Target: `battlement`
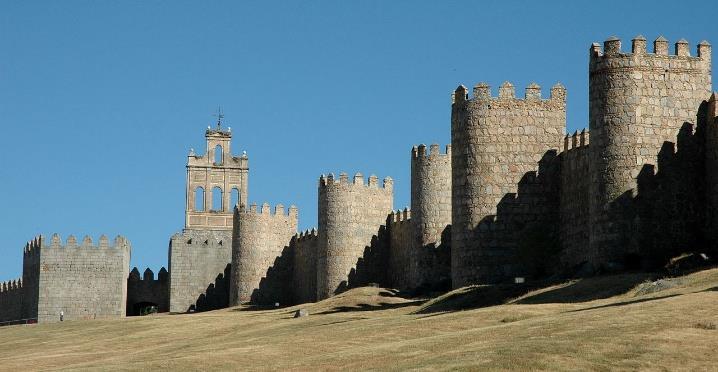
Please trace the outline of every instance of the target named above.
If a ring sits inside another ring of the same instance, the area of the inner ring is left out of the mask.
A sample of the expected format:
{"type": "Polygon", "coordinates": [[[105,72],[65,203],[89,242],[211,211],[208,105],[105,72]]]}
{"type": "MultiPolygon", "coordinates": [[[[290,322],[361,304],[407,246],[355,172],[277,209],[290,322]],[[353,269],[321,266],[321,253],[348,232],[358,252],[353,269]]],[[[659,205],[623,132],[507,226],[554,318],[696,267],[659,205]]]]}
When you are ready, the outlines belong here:
{"type": "Polygon", "coordinates": [[[402,223],[409,222],[411,217],[411,210],[406,206],[403,210],[399,209],[391,212],[388,216],[387,220],[387,224],[393,225],[394,224],[398,224],[402,223]]]}
{"type": "Polygon", "coordinates": [[[602,50],[600,43],[592,43],[590,50],[590,56],[592,60],[601,58],[612,57],[636,57],[640,56],[645,57],[656,57],[674,59],[689,59],[710,61],[711,55],[711,45],[705,40],[696,45],[696,57],[690,56],[690,49],[688,41],[681,39],[674,44],[674,53],[669,55],[669,41],[660,35],[653,43],[653,49],[652,53],[648,53],[646,39],[641,35],[637,35],[632,41],[631,53],[623,53],[621,49],[621,40],[615,37],[611,37],[604,41],[602,50]]]}
{"type": "Polygon", "coordinates": [[[442,157],[451,156],[451,144],[445,146],[445,152],[442,154],[439,149],[439,144],[431,144],[429,148],[429,152],[427,156],[426,149],[426,144],[421,144],[417,146],[413,146],[412,151],[412,160],[417,159],[435,158],[440,156],[442,157]]]}
{"type": "Polygon", "coordinates": [[[580,133],[577,131],[574,132],[573,135],[566,135],[564,138],[563,150],[568,151],[573,149],[586,148],[589,144],[589,132],[584,128],[580,133]]]}
{"type": "Polygon", "coordinates": [[[553,86],[550,91],[550,99],[541,99],[541,87],[535,83],[530,84],[525,88],[524,99],[516,98],[514,85],[506,80],[499,88],[499,92],[498,96],[491,96],[491,88],[487,83],[481,82],[475,85],[473,89],[473,97],[469,97],[468,90],[463,84],[457,87],[452,96],[452,104],[458,104],[466,102],[498,103],[510,101],[514,104],[536,104],[557,103],[565,104],[566,96],[566,89],[562,84],[558,83],[553,86]]]}
{"type": "MultiPolygon", "coordinates": [[[[349,181],[347,173],[341,172],[338,179],[335,179],[334,174],[330,173],[327,175],[322,174],[319,179],[319,184],[320,188],[336,187],[337,186],[361,187],[378,189],[378,177],[373,174],[369,176],[368,183],[364,183],[364,177],[362,173],[356,173],[351,183],[349,181]]],[[[389,191],[393,190],[393,178],[386,176],[383,181],[383,189],[389,191]]]]}
{"type": "Polygon", "coordinates": [[[278,217],[287,218],[296,221],[298,216],[298,208],[292,204],[288,209],[285,215],[285,208],[283,204],[278,204],[274,207],[274,211],[272,213],[270,204],[265,202],[261,205],[259,209],[256,203],[252,203],[248,208],[243,205],[235,207],[235,213],[247,215],[248,214],[254,214],[258,216],[263,216],[269,218],[274,218],[278,217]]]}
{"type": "Polygon", "coordinates": [[[304,231],[297,233],[294,237],[297,242],[302,242],[306,241],[315,240],[318,238],[318,231],[314,228],[310,229],[308,229],[304,231]]]}
{"type": "MultiPolygon", "coordinates": [[[[154,273],[150,268],[146,268],[141,277],[137,267],[134,267],[131,271],[128,277],[128,280],[133,281],[155,281],[154,273]]],[[[167,281],[169,275],[166,269],[162,267],[159,272],[157,277],[157,281],[167,281]]]]}
{"type": "Polygon", "coordinates": [[[22,290],[23,288],[22,278],[18,278],[17,280],[10,280],[0,283],[0,293],[4,294],[8,294],[15,291],[22,290]]]}
{"type": "Polygon", "coordinates": [[[31,256],[36,254],[42,246],[43,244],[43,237],[42,235],[38,235],[33,239],[27,242],[25,246],[23,251],[25,256],[31,256]]]}
{"type": "Polygon", "coordinates": [[[96,246],[93,242],[92,238],[86,235],[79,244],[74,235],[69,235],[66,240],[64,245],[60,236],[56,233],[51,236],[49,243],[47,241],[43,236],[39,236],[25,246],[25,255],[34,255],[42,249],[73,249],[77,248],[84,249],[130,249],[130,242],[125,238],[119,235],[113,240],[112,245],[106,235],[101,235],[96,246]]]}

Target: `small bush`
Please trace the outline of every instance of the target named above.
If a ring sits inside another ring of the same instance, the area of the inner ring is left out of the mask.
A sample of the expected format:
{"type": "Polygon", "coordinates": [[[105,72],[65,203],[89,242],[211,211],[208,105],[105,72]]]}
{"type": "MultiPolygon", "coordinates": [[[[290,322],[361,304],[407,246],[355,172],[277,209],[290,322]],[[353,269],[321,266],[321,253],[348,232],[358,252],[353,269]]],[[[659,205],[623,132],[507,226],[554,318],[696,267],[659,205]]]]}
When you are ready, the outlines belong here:
{"type": "Polygon", "coordinates": [[[698,322],[694,324],[694,326],[695,328],[707,330],[714,330],[718,329],[718,328],[716,324],[712,322],[698,322]]]}
{"type": "Polygon", "coordinates": [[[520,318],[516,317],[507,317],[500,320],[501,323],[510,323],[515,322],[521,320],[520,318]]]}

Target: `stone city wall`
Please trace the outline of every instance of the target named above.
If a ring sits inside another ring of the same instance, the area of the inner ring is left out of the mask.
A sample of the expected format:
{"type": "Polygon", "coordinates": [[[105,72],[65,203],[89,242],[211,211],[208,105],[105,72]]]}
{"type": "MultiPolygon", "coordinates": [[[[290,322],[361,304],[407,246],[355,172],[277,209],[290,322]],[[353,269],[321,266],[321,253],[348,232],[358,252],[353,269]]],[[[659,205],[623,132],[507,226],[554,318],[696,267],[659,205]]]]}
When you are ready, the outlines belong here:
{"type": "Polygon", "coordinates": [[[347,174],[343,173],[335,180],[332,174],[319,178],[319,245],[317,259],[317,299],[321,300],[332,296],[348,286],[348,276],[364,253],[365,248],[371,245],[372,238],[377,234],[379,227],[385,223],[387,216],[393,209],[393,180],[388,177],[384,179],[383,187],[379,188],[377,176],[369,176],[368,184],[364,184],[364,177],[357,173],[350,184],[347,174]]]}
{"type": "Polygon", "coordinates": [[[388,265],[383,265],[387,271],[386,276],[390,287],[404,290],[412,288],[411,279],[412,261],[414,257],[413,253],[411,213],[407,207],[403,210],[398,210],[389,214],[386,223],[389,232],[388,253],[388,265]]]}
{"type": "Polygon", "coordinates": [[[412,148],[411,169],[411,206],[412,244],[407,285],[412,289],[424,285],[432,286],[439,280],[445,280],[435,271],[437,263],[435,258],[442,253],[435,251],[441,247],[450,246],[450,239],[443,241],[442,236],[451,222],[451,182],[452,178],[451,159],[451,145],[447,145],[444,155],[440,153],[438,144],[429,145],[429,154],[426,153],[426,146],[422,144],[412,148]]]}
{"type": "Polygon", "coordinates": [[[713,93],[708,101],[703,105],[705,114],[706,129],[705,150],[705,163],[706,185],[705,189],[706,205],[706,229],[705,234],[707,238],[706,244],[714,250],[718,255],[718,170],[718,139],[718,93],[713,93]]]}
{"type": "Polygon", "coordinates": [[[256,203],[250,206],[248,211],[242,207],[235,209],[232,257],[232,275],[230,281],[230,304],[235,305],[250,301],[254,292],[258,290],[263,277],[269,277],[268,271],[272,268],[279,271],[279,267],[275,267],[275,261],[281,256],[284,249],[289,246],[290,241],[297,231],[298,209],[292,205],[285,215],[284,206],[280,204],[275,207],[274,213],[271,213],[269,204],[265,203],[258,214],[256,203]]]}
{"type": "Polygon", "coordinates": [[[510,195],[517,192],[517,186],[529,172],[535,171],[537,163],[552,149],[557,149],[564,135],[566,102],[566,90],[559,84],[552,87],[550,99],[542,99],[539,85],[533,84],[526,88],[524,100],[516,98],[513,85],[507,82],[500,87],[498,97],[491,97],[489,86],[480,82],[474,89],[473,98],[469,98],[467,89],[461,85],[453,94],[451,127],[452,143],[452,238],[451,247],[453,288],[475,283],[495,282],[505,279],[502,273],[508,273],[514,256],[512,251],[503,251],[501,246],[492,247],[480,242],[476,235],[479,224],[497,214],[497,207],[510,195]]]}
{"type": "Polygon", "coordinates": [[[291,244],[293,248],[294,256],[292,282],[293,296],[294,302],[298,304],[316,301],[317,262],[316,258],[319,241],[316,229],[311,229],[295,236],[292,240],[291,244]]]}
{"type": "Polygon", "coordinates": [[[610,38],[604,42],[603,51],[598,43],[594,43],[590,50],[589,77],[589,113],[591,138],[590,155],[591,194],[590,205],[590,250],[587,255],[591,263],[596,267],[609,268],[620,264],[626,256],[637,252],[627,250],[631,245],[630,221],[625,220],[622,212],[626,207],[622,200],[635,196],[636,180],[644,165],[657,163],[657,156],[664,142],[674,141],[684,123],[695,123],[697,111],[702,101],[707,99],[711,92],[711,72],[710,45],[705,42],[699,43],[696,57],[690,56],[689,44],[684,39],[675,43],[675,55],[669,55],[668,41],[660,36],[653,44],[653,53],[646,52],[646,38],[639,36],[632,40],[631,52],[622,52],[620,39],[610,38]]]}
{"type": "Polygon", "coordinates": [[[150,306],[156,306],[159,313],[169,312],[169,274],[163,266],[158,273],[156,280],[153,271],[147,268],[141,276],[136,266],[130,273],[127,282],[127,293],[126,314],[130,316],[143,315],[140,313],[143,308],[150,306]]]}
{"type": "Polygon", "coordinates": [[[23,319],[27,318],[23,312],[24,302],[26,299],[24,287],[21,278],[0,283],[0,323],[10,321],[23,319]]]}
{"type": "Polygon", "coordinates": [[[561,266],[568,268],[574,267],[586,261],[585,252],[588,247],[589,225],[589,187],[590,183],[589,170],[589,133],[584,129],[580,133],[576,132],[572,136],[567,135],[564,139],[563,151],[560,155],[561,159],[561,184],[560,207],[560,235],[562,252],[561,257],[561,266]]]}
{"type": "Polygon", "coordinates": [[[111,245],[106,236],[101,236],[97,245],[93,245],[92,239],[86,236],[79,245],[74,236],[70,235],[63,246],[59,235],[55,234],[50,238],[50,244],[43,244],[39,251],[40,255],[39,295],[38,300],[38,322],[48,322],[59,321],[60,310],[64,312],[65,320],[88,319],[125,316],[125,312],[131,245],[124,237],[118,236],[111,245]]]}
{"type": "MultiPolygon", "coordinates": [[[[170,312],[185,312],[196,309],[198,300],[202,298],[206,300],[208,290],[216,288],[218,283],[222,283],[227,280],[226,275],[231,264],[232,248],[232,231],[216,231],[186,230],[171,237],[169,249],[170,293],[170,312]]],[[[209,300],[221,307],[222,303],[226,307],[229,301],[228,295],[220,291],[214,291],[214,295],[209,300]]]]}

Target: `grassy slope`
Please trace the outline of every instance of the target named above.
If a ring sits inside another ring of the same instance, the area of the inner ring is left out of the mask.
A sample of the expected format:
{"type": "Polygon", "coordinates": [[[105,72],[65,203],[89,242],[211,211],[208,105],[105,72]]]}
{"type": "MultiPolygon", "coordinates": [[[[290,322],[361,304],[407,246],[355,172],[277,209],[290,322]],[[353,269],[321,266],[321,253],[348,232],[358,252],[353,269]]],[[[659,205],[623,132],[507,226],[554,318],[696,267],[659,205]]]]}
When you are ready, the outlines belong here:
{"type": "Polygon", "coordinates": [[[389,291],[373,288],[360,288],[323,302],[302,306],[312,313],[309,317],[292,319],[294,308],[262,311],[231,309],[198,314],[71,322],[33,326],[0,327],[0,370],[52,369],[83,369],[138,370],[153,368],[194,369],[371,369],[440,368],[573,370],[580,369],[713,369],[718,365],[718,330],[702,329],[695,324],[718,323],[718,268],[696,273],[681,279],[675,287],[639,296],[639,289],[626,289],[646,278],[639,276],[620,276],[579,281],[542,289],[510,300],[508,304],[478,309],[445,312],[459,296],[446,296],[424,305],[396,297],[389,291]],[[602,299],[592,299],[591,291],[600,291],[602,299]]]}

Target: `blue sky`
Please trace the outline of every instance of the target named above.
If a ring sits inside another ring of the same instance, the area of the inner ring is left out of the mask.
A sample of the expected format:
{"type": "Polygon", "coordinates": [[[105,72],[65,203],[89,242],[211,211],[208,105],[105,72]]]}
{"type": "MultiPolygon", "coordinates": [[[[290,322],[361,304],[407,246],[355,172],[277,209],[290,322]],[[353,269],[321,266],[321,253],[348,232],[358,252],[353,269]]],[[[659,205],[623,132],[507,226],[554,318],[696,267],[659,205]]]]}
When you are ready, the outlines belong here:
{"type": "Polygon", "coordinates": [[[631,37],[641,33],[651,40],[662,34],[672,42],[684,37],[694,46],[703,38],[718,45],[717,9],[706,2],[641,1],[559,2],[439,1],[173,2],[148,1],[122,2],[98,1],[35,2],[5,1],[0,4],[0,142],[5,156],[0,157],[0,255],[0,281],[21,275],[23,243],[40,233],[83,236],[124,235],[133,243],[132,264],[157,270],[167,264],[168,237],[183,228],[186,156],[190,147],[204,151],[204,131],[218,105],[222,105],[228,125],[233,127],[233,153],[248,152],[250,159],[250,201],[293,204],[300,208],[300,228],[316,226],[317,177],[322,173],[343,171],[394,177],[396,209],[409,204],[409,155],[412,144],[450,143],[450,92],[460,83],[469,86],[484,80],[496,90],[505,79],[514,83],[519,93],[532,81],[539,83],[547,97],[550,86],[560,80],[568,89],[568,131],[587,126],[587,69],[589,44],[616,34],[629,50],[631,37]]]}

